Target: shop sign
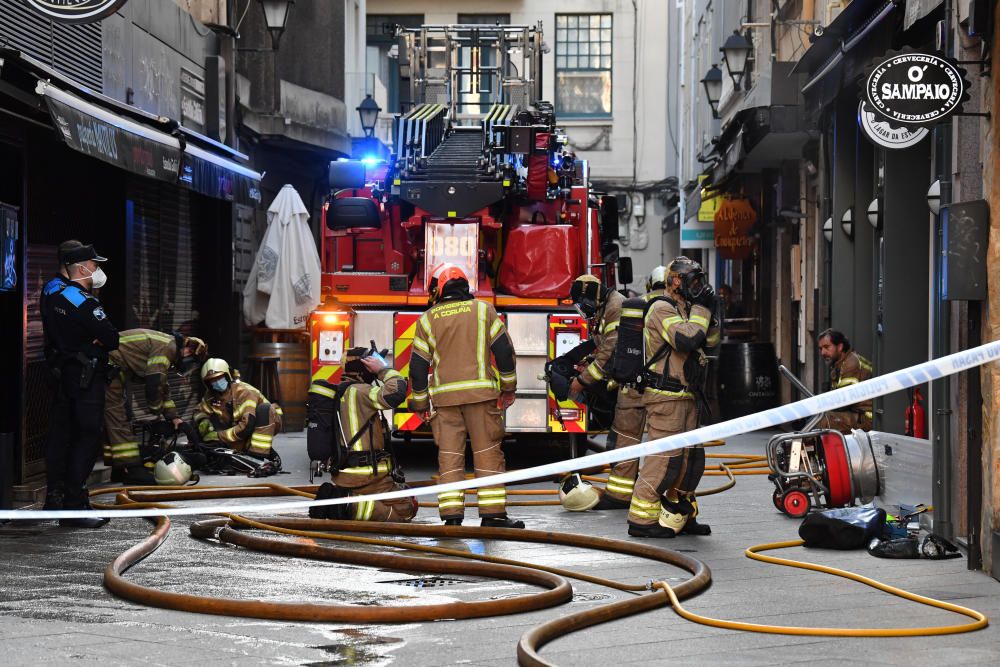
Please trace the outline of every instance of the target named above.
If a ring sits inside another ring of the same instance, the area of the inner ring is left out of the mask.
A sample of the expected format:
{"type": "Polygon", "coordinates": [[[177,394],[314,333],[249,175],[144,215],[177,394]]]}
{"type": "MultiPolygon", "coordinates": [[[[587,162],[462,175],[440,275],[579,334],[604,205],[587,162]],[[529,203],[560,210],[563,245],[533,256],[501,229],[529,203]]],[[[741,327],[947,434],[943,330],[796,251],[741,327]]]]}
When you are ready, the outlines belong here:
{"type": "Polygon", "coordinates": [[[874,112],[895,126],[901,124],[918,126],[929,125],[942,121],[958,110],[967,96],[968,83],[963,79],[964,71],[956,65],[954,60],[933,54],[916,52],[901,52],[882,59],[871,66],[865,79],[864,98],[874,112]]]}
{"type": "Polygon", "coordinates": [[[87,23],[99,21],[114,13],[125,4],[128,0],[23,0],[27,5],[35,11],[56,22],[65,23],[87,23]]]}
{"type": "Polygon", "coordinates": [[[888,149],[904,149],[916,144],[929,134],[929,130],[924,127],[895,126],[882,118],[872,110],[865,101],[860,101],[858,112],[858,122],[867,137],[876,144],[888,149]]]}
{"type": "Polygon", "coordinates": [[[722,197],[708,197],[706,189],[702,186],[707,177],[701,174],[698,178],[699,197],[700,203],[697,208],[692,207],[688,209],[685,220],[681,220],[680,231],[680,245],[682,250],[691,249],[710,249],[714,247],[714,215],[722,201],[722,197]]]}
{"type": "Polygon", "coordinates": [[[752,230],[758,219],[755,211],[748,199],[727,199],[721,205],[716,213],[714,221],[715,237],[715,244],[722,259],[743,260],[751,257],[756,241],[751,234],[752,230]]]}

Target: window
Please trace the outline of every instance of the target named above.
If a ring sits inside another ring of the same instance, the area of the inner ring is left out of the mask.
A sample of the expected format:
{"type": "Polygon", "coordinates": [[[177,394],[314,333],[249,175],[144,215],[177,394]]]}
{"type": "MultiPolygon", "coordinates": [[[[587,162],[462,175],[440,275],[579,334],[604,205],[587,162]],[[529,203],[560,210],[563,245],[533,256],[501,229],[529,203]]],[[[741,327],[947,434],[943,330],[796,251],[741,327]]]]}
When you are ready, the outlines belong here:
{"type": "Polygon", "coordinates": [[[610,117],[612,109],[612,14],[556,15],[556,110],[560,115],[574,117],[610,117]]]}

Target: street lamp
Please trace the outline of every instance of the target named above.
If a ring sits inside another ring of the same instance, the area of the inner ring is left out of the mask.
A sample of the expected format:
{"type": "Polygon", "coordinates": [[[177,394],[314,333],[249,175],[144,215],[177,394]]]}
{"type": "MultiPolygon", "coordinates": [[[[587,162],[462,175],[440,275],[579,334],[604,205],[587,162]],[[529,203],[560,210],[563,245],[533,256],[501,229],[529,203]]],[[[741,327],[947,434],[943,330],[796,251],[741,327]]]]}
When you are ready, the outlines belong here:
{"type": "Polygon", "coordinates": [[[723,55],[723,60],[726,66],[728,72],[733,81],[735,88],[739,88],[744,75],[748,59],[752,46],[750,42],[742,35],[738,31],[734,31],[727,39],[723,46],[720,50],[723,55]]]}
{"type": "Polygon", "coordinates": [[[273,50],[277,51],[279,42],[282,35],[285,30],[291,7],[294,3],[294,0],[259,0],[263,10],[266,26],[271,36],[273,50]]]}
{"type": "Polygon", "coordinates": [[[844,212],[841,219],[841,225],[844,232],[849,238],[852,238],[853,230],[853,211],[852,207],[848,207],[844,212]]]}
{"type": "Polygon", "coordinates": [[[378,105],[371,95],[367,94],[365,98],[356,109],[358,111],[361,125],[366,137],[373,137],[378,115],[382,109],[378,105]]]}
{"type": "Polygon", "coordinates": [[[701,81],[705,91],[707,99],[713,114],[713,118],[719,118],[718,107],[722,92],[722,72],[716,64],[713,64],[701,81]]]}

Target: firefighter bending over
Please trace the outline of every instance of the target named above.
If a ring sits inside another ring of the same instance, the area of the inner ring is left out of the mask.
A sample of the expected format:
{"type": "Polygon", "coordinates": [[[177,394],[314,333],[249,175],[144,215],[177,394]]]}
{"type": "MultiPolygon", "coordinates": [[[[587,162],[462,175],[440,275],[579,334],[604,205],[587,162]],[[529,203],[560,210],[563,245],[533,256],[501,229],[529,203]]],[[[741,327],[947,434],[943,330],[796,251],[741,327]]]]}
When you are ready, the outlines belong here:
{"type": "MultiPolygon", "coordinates": [[[[713,314],[716,304],[715,294],[699,264],[685,257],[679,257],[668,265],[664,296],[652,299],[645,316],[644,332],[647,375],[643,398],[649,435],[652,440],[694,429],[698,424],[698,396],[703,392],[707,365],[705,350],[718,344],[721,332],[713,314]]],[[[628,513],[629,534],[633,536],[671,538],[681,533],[705,535],[711,533],[709,526],[697,522],[697,505],[694,494],[704,472],[705,456],[703,447],[695,446],[646,456],[639,474],[628,513]]]]}
{"type": "MultiPolygon", "coordinates": [[[[338,497],[383,493],[405,488],[398,462],[390,452],[389,430],[381,411],[397,408],[407,396],[407,380],[395,370],[388,367],[380,355],[360,346],[349,350],[346,355],[342,382],[336,385],[321,381],[314,382],[310,388],[308,445],[310,458],[314,460],[331,460],[333,483],[327,482],[320,486],[316,498],[320,500],[338,497]]],[[[311,507],[309,513],[312,518],[368,521],[409,522],[419,507],[415,497],[389,500],[311,507]]]]}
{"type": "Polygon", "coordinates": [[[251,454],[264,458],[271,458],[273,437],[281,428],[281,410],[278,405],[270,402],[258,389],[234,377],[227,362],[217,358],[209,358],[201,368],[201,378],[207,390],[194,417],[195,424],[201,441],[209,444],[216,443],[234,450],[251,454]]]}
{"type": "MultiPolygon", "coordinates": [[[[820,333],[817,340],[820,354],[830,367],[830,389],[837,389],[870,379],[872,375],[872,364],[851,348],[851,344],[842,332],[832,329],[828,329],[820,333]]],[[[828,412],[819,423],[819,427],[837,430],[843,433],[850,433],[852,429],[871,430],[874,410],[870,399],[836,411],[828,412]]]]}
{"type": "MultiPolygon", "coordinates": [[[[438,448],[439,482],[443,484],[464,480],[465,474],[465,444],[467,434],[471,442],[476,478],[505,472],[505,461],[501,446],[505,433],[504,410],[514,402],[516,381],[514,349],[505,326],[492,305],[473,299],[466,274],[454,264],[443,264],[434,270],[429,287],[432,306],[418,319],[410,365],[412,393],[408,406],[430,424],[438,448]],[[432,363],[435,368],[428,387],[428,374],[432,363]]],[[[478,507],[482,526],[523,528],[525,523],[508,518],[506,511],[506,491],[501,485],[478,489],[478,507]]],[[[438,494],[439,513],[446,525],[461,525],[464,515],[464,490],[438,494]]]]}
{"type": "Polygon", "coordinates": [[[129,419],[129,396],[127,389],[130,381],[141,378],[144,383],[146,400],[150,411],[172,422],[176,429],[183,422],[177,415],[175,402],[171,399],[167,373],[172,368],[186,377],[196,370],[207,358],[207,346],[201,339],[147,329],[133,329],[120,332],[119,348],[110,354],[111,372],[106,392],[105,422],[106,440],[104,451],[105,463],[113,466],[112,480],[147,485],[156,483],[152,472],[156,457],[140,451],[140,444],[133,433],[129,419]]]}

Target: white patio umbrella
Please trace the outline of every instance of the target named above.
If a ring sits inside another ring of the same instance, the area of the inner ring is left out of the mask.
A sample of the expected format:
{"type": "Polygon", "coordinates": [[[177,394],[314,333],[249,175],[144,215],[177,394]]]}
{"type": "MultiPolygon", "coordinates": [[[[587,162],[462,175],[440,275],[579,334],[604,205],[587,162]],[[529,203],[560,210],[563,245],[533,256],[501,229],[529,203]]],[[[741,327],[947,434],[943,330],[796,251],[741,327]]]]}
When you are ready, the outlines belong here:
{"type": "Polygon", "coordinates": [[[318,251],[308,224],[309,215],[301,198],[293,186],[285,184],[267,210],[268,227],[256,257],[254,266],[244,290],[244,319],[247,324],[253,326],[263,321],[267,328],[276,329],[306,328],[309,314],[320,304],[321,288],[321,267],[318,251]]]}

